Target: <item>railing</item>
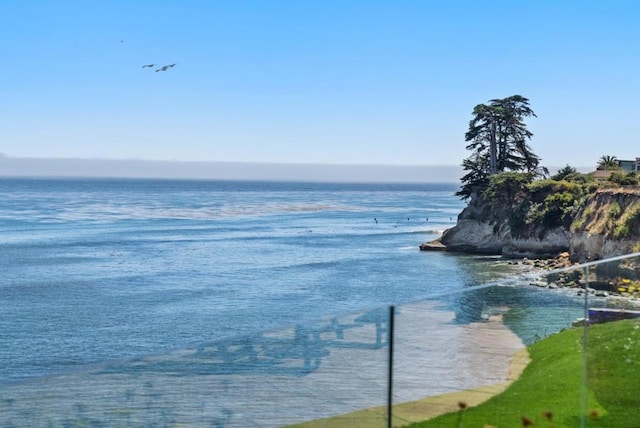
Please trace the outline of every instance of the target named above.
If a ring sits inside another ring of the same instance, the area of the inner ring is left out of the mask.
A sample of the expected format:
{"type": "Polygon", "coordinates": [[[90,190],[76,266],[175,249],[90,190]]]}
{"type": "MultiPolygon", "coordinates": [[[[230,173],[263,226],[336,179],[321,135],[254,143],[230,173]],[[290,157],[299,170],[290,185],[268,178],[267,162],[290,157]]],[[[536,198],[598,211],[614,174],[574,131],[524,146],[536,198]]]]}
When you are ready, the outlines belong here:
{"type": "Polygon", "coordinates": [[[229,340],[215,341],[163,354],[110,363],[0,387],[0,427],[25,426],[192,426],[267,427],[297,424],[310,427],[333,426],[395,427],[430,419],[436,426],[461,426],[462,417],[472,417],[471,409],[492,397],[509,397],[507,390],[529,364],[548,357],[528,354],[527,346],[562,331],[580,328],[580,334],[566,343],[581,358],[578,371],[564,370],[572,384],[560,378],[536,379],[535,392],[550,399],[533,412],[530,397],[522,396],[518,405],[484,403],[484,423],[499,426],[527,425],[529,418],[562,426],[627,426],[627,419],[616,419],[620,414],[639,416],[640,396],[629,396],[634,391],[620,390],[619,399],[609,390],[640,373],[640,319],[623,338],[591,324],[635,316],[636,295],[640,295],[640,258],[636,254],[552,271],[521,274],[500,282],[475,286],[458,292],[430,296],[418,302],[377,308],[229,340]],[[438,424],[434,417],[457,411],[452,423],[438,424]],[[605,364],[595,352],[610,349],[610,362],[605,364]],[[625,371],[610,369],[623,364],[625,371]]]}

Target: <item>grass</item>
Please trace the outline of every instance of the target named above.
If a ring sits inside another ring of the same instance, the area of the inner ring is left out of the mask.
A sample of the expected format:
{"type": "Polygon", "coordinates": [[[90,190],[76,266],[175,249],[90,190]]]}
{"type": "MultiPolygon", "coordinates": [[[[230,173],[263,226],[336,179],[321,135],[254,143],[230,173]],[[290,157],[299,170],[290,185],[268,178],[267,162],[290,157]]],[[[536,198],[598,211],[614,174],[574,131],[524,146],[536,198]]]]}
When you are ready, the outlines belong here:
{"type": "MultiPolygon", "coordinates": [[[[590,326],[587,330],[587,356],[583,352],[584,329],[580,328],[567,330],[539,341],[528,348],[531,361],[517,380],[501,393],[490,391],[491,387],[428,398],[419,402],[403,403],[394,406],[394,426],[469,428],[514,428],[526,426],[554,428],[580,427],[584,416],[584,427],[622,427],[640,427],[640,318],[590,326]],[[451,413],[413,424],[408,422],[427,418],[428,413],[439,414],[438,407],[450,409],[451,413]],[[583,383],[585,359],[587,382],[583,383]],[[585,400],[584,413],[582,404],[583,396],[585,400]],[[485,401],[486,395],[493,397],[485,401]]],[[[309,428],[366,428],[386,426],[386,407],[361,410],[347,415],[312,421],[294,426],[309,428]]]]}
{"type": "Polygon", "coordinates": [[[561,427],[581,427],[583,391],[586,399],[585,427],[640,427],[640,320],[627,320],[588,327],[587,376],[586,389],[583,390],[583,370],[585,357],[582,351],[583,329],[573,329],[552,336],[536,343],[528,349],[532,360],[519,379],[503,393],[492,398],[477,407],[469,408],[415,424],[410,427],[507,427],[536,426],[560,428],[561,427]]]}

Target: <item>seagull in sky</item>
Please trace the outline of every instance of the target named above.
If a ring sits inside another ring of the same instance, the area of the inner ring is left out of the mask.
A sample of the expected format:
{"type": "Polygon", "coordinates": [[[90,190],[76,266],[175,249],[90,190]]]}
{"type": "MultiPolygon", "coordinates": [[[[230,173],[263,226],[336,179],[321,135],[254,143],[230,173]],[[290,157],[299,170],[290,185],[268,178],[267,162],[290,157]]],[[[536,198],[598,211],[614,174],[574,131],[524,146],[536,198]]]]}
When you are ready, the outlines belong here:
{"type": "Polygon", "coordinates": [[[163,72],[168,70],[178,64],[176,63],[171,64],[165,65],[155,70],[156,72],[163,71],[163,72]]]}
{"type": "Polygon", "coordinates": [[[142,68],[152,68],[156,65],[154,64],[145,64],[147,65],[143,65],[142,68]]]}

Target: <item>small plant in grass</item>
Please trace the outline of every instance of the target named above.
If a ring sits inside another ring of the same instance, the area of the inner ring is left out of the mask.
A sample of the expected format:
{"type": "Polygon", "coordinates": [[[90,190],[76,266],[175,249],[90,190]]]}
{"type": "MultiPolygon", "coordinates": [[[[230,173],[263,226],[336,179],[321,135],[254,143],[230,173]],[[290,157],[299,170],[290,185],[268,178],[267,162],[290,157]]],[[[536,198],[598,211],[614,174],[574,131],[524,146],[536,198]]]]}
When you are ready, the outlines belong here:
{"type": "Polygon", "coordinates": [[[458,428],[462,428],[462,421],[464,413],[464,410],[468,407],[465,401],[459,401],[458,404],[459,411],[456,426],[458,428]]]}
{"type": "Polygon", "coordinates": [[[610,206],[609,212],[609,216],[614,219],[618,219],[620,217],[621,211],[620,205],[616,202],[614,201],[610,206]]]}
{"type": "Polygon", "coordinates": [[[531,426],[535,423],[532,420],[525,416],[522,416],[521,418],[522,426],[525,427],[531,426]]]}

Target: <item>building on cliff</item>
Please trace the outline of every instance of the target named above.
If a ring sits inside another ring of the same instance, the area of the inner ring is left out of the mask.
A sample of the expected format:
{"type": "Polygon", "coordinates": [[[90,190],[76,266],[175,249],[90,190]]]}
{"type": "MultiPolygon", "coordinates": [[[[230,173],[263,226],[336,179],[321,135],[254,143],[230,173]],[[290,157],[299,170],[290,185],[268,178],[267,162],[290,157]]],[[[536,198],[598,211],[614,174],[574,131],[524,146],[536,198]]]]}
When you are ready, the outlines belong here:
{"type": "Polygon", "coordinates": [[[636,157],[635,160],[617,160],[618,165],[623,171],[630,172],[639,172],[640,170],[640,157],[636,157]]]}

